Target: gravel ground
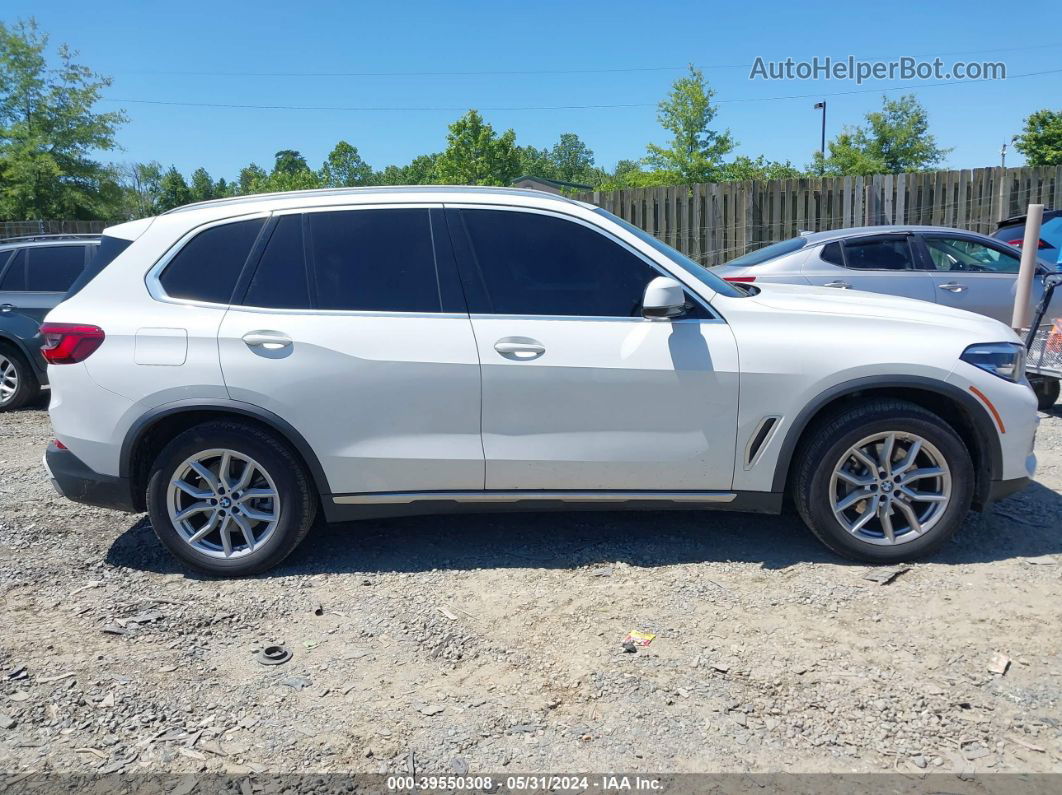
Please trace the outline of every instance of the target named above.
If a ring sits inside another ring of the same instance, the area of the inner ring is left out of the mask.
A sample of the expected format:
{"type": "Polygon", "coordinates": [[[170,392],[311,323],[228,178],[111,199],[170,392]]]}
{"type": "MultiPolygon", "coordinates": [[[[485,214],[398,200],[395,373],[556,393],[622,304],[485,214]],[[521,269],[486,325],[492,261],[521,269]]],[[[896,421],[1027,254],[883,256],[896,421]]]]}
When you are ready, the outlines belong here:
{"type": "Polygon", "coordinates": [[[948,549],[882,585],[866,578],[877,570],[840,561],[821,548],[796,518],[689,512],[540,514],[410,518],[317,528],[283,567],[255,579],[223,582],[184,572],[160,547],[144,518],[71,504],[53,494],[38,464],[50,430],[40,407],[0,417],[0,771],[402,772],[693,771],[909,772],[1062,771],[1062,411],[1043,418],[1038,440],[1039,481],[984,515],[973,514],[948,549]],[[254,653],[275,642],[293,650],[289,663],[266,667],[254,653]],[[627,654],[620,644],[630,629],[657,633],[652,645],[627,654]]]}

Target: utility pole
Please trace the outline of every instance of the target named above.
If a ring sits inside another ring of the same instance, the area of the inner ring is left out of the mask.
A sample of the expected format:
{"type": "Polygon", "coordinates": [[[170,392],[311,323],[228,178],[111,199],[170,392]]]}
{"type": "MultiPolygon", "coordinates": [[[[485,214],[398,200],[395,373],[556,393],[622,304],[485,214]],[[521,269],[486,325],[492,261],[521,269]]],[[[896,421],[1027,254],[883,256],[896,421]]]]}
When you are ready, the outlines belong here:
{"type": "Polygon", "coordinates": [[[822,109],[821,137],[820,146],[820,152],[824,160],[825,157],[826,127],[826,100],[814,104],[814,109],[822,109]]]}
{"type": "Polygon", "coordinates": [[[1005,161],[1008,148],[1007,144],[1008,143],[1004,142],[1001,147],[1000,153],[1001,157],[1001,167],[1005,169],[1005,161]]]}

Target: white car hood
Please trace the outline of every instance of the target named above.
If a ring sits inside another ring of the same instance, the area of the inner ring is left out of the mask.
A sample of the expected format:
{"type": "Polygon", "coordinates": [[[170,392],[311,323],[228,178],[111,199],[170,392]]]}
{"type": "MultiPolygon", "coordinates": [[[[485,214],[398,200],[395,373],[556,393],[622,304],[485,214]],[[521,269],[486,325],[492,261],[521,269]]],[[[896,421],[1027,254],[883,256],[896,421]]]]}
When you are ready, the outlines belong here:
{"type": "Polygon", "coordinates": [[[833,315],[879,318],[956,329],[962,328],[979,335],[985,340],[1000,341],[1020,341],[1017,335],[1005,325],[991,318],[963,310],[924,301],[876,293],[834,288],[781,284],[763,284],[758,294],[747,299],[772,309],[794,312],[819,313],[833,315]]]}

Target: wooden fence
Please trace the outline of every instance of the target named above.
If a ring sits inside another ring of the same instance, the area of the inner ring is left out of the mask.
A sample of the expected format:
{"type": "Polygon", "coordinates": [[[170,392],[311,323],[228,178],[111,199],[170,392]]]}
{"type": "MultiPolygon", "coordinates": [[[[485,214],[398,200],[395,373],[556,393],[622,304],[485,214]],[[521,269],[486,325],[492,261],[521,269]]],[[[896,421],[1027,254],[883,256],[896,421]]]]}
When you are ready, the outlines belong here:
{"type": "Polygon", "coordinates": [[[35,220],[31,221],[0,221],[0,239],[23,236],[51,234],[95,234],[100,232],[109,225],[106,221],[87,220],[67,221],[55,220],[35,220]]]}
{"type": "Polygon", "coordinates": [[[1034,168],[991,168],[850,177],[817,177],[779,180],[715,183],[577,194],[577,198],[597,205],[642,228],[702,264],[711,266],[801,232],[887,224],[912,224],[950,226],[990,234],[1001,219],[1024,212],[1030,202],[1062,209],[1062,166],[1034,168]]]}

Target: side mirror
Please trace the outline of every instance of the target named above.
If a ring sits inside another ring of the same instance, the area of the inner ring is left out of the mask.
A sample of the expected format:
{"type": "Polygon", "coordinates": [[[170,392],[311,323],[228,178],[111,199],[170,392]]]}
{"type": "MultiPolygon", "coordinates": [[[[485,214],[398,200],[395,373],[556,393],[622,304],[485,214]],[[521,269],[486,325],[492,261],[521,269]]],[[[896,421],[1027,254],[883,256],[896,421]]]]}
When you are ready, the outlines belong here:
{"type": "Polygon", "coordinates": [[[652,319],[669,319],[679,317],[686,313],[686,298],[683,286],[673,278],[661,276],[653,279],[646,287],[642,302],[642,313],[644,317],[652,319]]]}

